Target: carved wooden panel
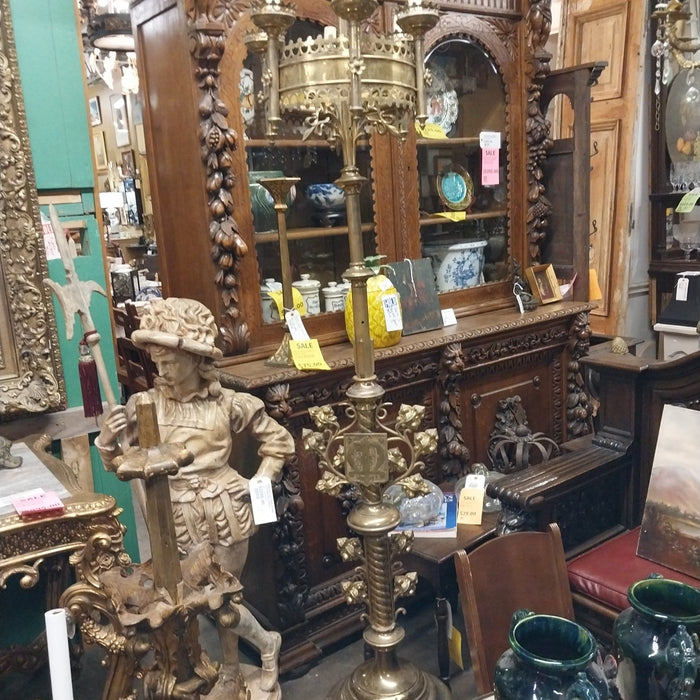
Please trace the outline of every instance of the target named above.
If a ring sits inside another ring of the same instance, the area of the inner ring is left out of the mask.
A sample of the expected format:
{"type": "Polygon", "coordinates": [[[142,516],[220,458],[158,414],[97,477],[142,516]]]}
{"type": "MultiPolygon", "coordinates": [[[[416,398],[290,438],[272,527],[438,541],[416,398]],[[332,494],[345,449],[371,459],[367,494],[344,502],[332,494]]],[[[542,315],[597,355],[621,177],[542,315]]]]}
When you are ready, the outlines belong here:
{"type": "Polygon", "coordinates": [[[614,243],[612,234],[615,221],[615,211],[616,205],[615,196],[617,181],[616,165],[618,154],[621,124],[620,120],[598,121],[591,127],[591,153],[596,154],[591,157],[590,234],[590,264],[596,271],[603,295],[602,299],[591,313],[607,317],[611,301],[611,294],[615,291],[610,287],[614,268],[613,255],[614,243]]]}
{"type": "Polygon", "coordinates": [[[564,0],[562,4],[564,64],[568,66],[597,61],[606,61],[608,65],[601,75],[597,85],[592,88],[591,121],[592,141],[598,141],[598,149],[607,152],[591,159],[591,219],[596,221],[597,232],[592,239],[591,257],[603,292],[603,300],[591,317],[592,331],[602,334],[622,333],[627,301],[627,279],[628,247],[630,227],[629,213],[634,174],[629,167],[633,153],[634,122],[636,118],[638,88],[641,72],[640,44],[644,28],[644,3],[634,0],[564,0]]]}
{"type": "Polygon", "coordinates": [[[609,100],[623,97],[622,89],[625,66],[625,39],[628,26],[628,0],[620,0],[586,12],[585,16],[575,10],[573,27],[569,28],[568,37],[573,43],[576,53],[572,60],[573,65],[601,60],[601,54],[605,54],[604,60],[609,61],[606,70],[602,73],[594,90],[596,100],[609,100]]]}

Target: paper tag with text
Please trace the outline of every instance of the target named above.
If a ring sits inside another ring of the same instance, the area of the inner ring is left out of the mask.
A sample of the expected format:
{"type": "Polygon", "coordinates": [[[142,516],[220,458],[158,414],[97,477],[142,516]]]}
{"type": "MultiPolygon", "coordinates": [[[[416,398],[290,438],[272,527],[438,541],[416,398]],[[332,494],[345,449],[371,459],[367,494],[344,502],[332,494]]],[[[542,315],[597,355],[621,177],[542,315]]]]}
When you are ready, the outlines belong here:
{"type": "Polygon", "coordinates": [[[309,340],[309,336],[303,324],[303,322],[299,313],[296,309],[286,312],[285,317],[290,335],[293,340],[309,340]]]}
{"type": "Polygon", "coordinates": [[[464,671],[464,665],[462,655],[462,635],[456,627],[452,626],[450,629],[450,634],[448,640],[448,644],[449,656],[460,669],[464,671]]]}
{"type": "Polygon", "coordinates": [[[329,370],[330,368],[323,357],[317,338],[305,340],[290,340],[290,349],[294,365],[301,370],[329,370]]]}
{"type": "Polygon", "coordinates": [[[466,482],[464,487],[460,493],[457,516],[457,524],[481,524],[483,506],[485,483],[485,475],[469,474],[466,478],[466,482]]]}
{"type": "Polygon", "coordinates": [[[693,210],[700,196],[700,187],[696,187],[684,194],[679,203],[675,209],[675,213],[689,213],[693,210]]]}
{"type": "MultiPolygon", "coordinates": [[[[306,307],[301,292],[296,288],[292,288],[293,308],[298,311],[301,316],[306,315],[306,307]]],[[[284,317],[283,296],[283,291],[279,290],[268,290],[267,294],[274,301],[280,318],[284,317]]]]}
{"type": "Polygon", "coordinates": [[[399,331],[403,329],[402,319],[399,302],[399,298],[398,294],[387,294],[382,297],[382,302],[384,310],[384,315],[387,331],[399,331]]]}
{"type": "Polygon", "coordinates": [[[677,282],[676,286],[676,290],[675,299],[679,301],[687,301],[688,295],[689,281],[687,277],[680,277],[677,282]]]}
{"type": "Polygon", "coordinates": [[[426,123],[423,128],[416,120],[415,125],[417,135],[423,138],[434,139],[446,139],[448,138],[444,130],[440,125],[432,123],[426,123]]]}
{"type": "Polygon", "coordinates": [[[276,522],[277,518],[271,484],[269,477],[263,476],[256,476],[250,479],[249,484],[251,502],[254,524],[259,525],[272,522],[276,522]]]}
{"type": "Polygon", "coordinates": [[[441,312],[443,326],[447,326],[454,325],[457,323],[455,312],[453,308],[448,308],[446,309],[442,309],[441,312]]]}

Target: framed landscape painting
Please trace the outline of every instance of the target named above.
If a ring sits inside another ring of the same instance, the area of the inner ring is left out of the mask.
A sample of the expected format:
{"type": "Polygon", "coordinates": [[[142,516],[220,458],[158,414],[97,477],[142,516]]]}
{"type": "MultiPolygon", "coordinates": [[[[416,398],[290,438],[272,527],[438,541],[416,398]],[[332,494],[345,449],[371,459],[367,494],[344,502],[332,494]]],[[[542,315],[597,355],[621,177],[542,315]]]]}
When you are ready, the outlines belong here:
{"type": "Polygon", "coordinates": [[[697,463],[700,449],[700,411],[667,404],[663,411],[637,550],[637,555],[700,579],[700,468],[697,463]]]}

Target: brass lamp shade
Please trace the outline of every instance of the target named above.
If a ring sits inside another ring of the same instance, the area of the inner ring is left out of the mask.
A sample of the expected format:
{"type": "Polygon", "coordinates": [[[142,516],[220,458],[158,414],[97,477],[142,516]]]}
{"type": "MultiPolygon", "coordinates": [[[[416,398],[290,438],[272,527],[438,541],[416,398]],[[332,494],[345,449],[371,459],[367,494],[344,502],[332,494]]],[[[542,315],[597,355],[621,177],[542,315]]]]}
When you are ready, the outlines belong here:
{"type": "MultiPolygon", "coordinates": [[[[350,58],[350,46],[347,37],[317,38],[312,42],[303,38],[289,43],[284,47],[280,60],[280,106],[283,113],[302,116],[314,114],[321,110],[334,110],[338,104],[347,103],[350,92],[350,77],[348,69],[350,58]]],[[[361,44],[364,66],[361,84],[361,104],[364,111],[390,110],[399,113],[412,115],[415,110],[416,81],[415,76],[415,59],[411,38],[381,37],[364,37],[361,44]]]]}

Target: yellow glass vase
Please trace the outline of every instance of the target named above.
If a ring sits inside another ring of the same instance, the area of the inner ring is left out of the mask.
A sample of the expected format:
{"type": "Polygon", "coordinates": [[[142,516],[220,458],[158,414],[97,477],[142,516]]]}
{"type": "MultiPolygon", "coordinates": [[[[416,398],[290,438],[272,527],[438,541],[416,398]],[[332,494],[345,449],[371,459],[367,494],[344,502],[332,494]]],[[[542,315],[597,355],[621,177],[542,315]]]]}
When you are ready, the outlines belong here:
{"type": "MultiPolygon", "coordinates": [[[[401,330],[387,330],[383,299],[394,294],[399,300],[399,313],[400,311],[400,298],[396,289],[392,283],[385,275],[379,273],[367,279],[367,289],[370,331],[370,335],[376,348],[389,347],[398,343],[402,334],[401,330]]],[[[345,307],[345,325],[350,342],[354,343],[354,320],[351,289],[347,297],[345,307]]]]}

